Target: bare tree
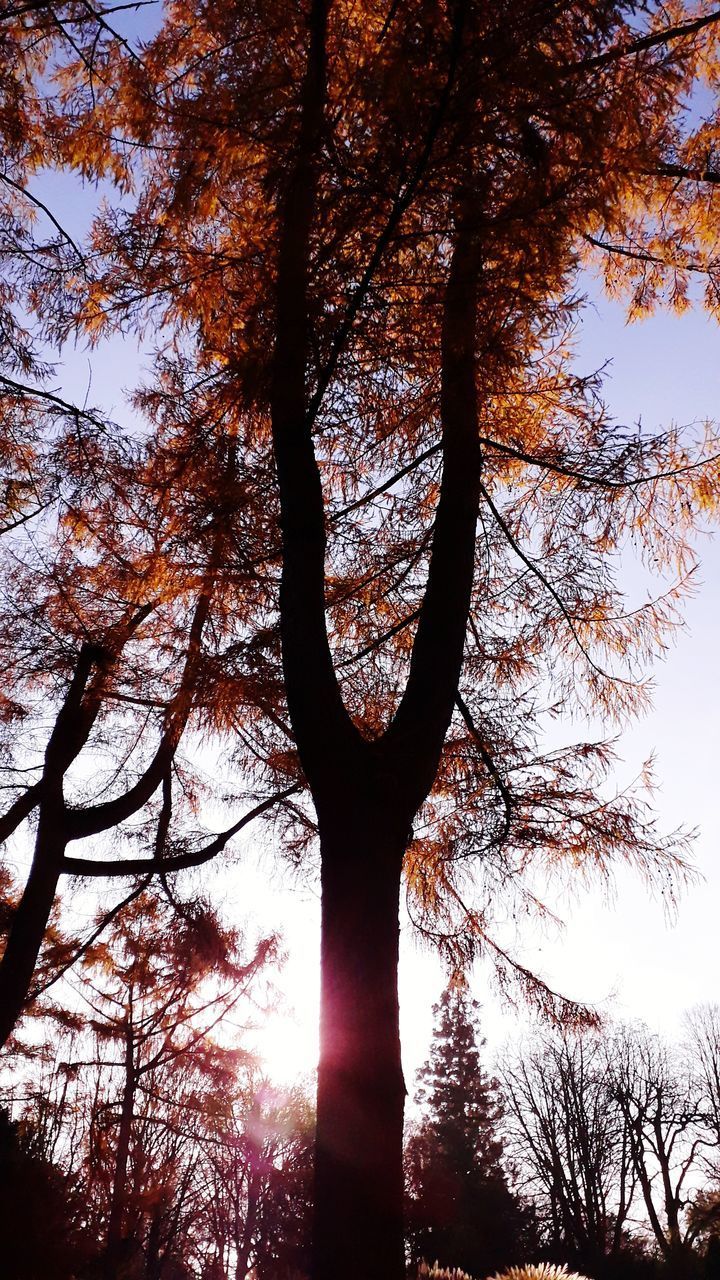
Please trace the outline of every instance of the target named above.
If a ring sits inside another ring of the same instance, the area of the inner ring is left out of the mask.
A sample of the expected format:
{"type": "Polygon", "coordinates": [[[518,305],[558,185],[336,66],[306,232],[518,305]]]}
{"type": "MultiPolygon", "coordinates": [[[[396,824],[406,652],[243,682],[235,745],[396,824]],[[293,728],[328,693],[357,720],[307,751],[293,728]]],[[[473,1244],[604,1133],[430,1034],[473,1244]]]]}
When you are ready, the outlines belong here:
{"type": "Polygon", "coordinates": [[[612,1043],[609,1059],[612,1072],[612,1093],[626,1124],[633,1169],[641,1191],[648,1222],[655,1241],[672,1274],[685,1275],[691,1263],[693,1245],[699,1234],[697,1217],[688,1212],[696,1191],[702,1153],[716,1145],[716,1139],[707,1124],[703,1103],[703,1090],[688,1072],[682,1057],[643,1027],[619,1029],[612,1043]]]}
{"type": "MultiPolygon", "coordinates": [[[[703,1004],[694,1007],[685,1014],[686,1040],[690,1062],[690,1070],[704,1095],[703,1109],[705,1122],[714,1134],[716,1145],[720,1150],[720,1006],[716,1004],[703,1004]]],[[[713,1154],[716,1173],[720,1174],[718,1166],[718,1149],[713,1154]]]]}
{"type": "Polygon", "coordinates": [[[596,1033],[568,1034],[541,1037],[533,1046],[505,1064],[500,1076],[508,1106],[509,1151],[529,1179],[554,1248],[588,1268],[604,1257],[616,1255],[621,1248],[635,1187],[626,1120],[612,1093],[604,1043],[596,1033]]]}

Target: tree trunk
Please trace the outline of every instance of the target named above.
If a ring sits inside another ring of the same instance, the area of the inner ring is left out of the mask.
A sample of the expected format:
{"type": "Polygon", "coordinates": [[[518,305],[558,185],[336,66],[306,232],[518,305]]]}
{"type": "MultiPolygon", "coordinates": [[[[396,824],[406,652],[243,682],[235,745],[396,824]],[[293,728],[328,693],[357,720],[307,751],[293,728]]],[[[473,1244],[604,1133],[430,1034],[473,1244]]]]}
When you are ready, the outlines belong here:
{"type": "MultiPolygon", "coordinates": [[[[251,1248],[257,1220],[258,1202],[259,1197],[258,1174],[256,1164],[251,1163],[248,1187],[248,1200],[242,1233],[237,1231],[238,1224],[236,1221],[236,1251],[235,1280],[245,1280],[249,1269],[251,1248]]],[[[251,1158],[260,1156],[259,1148],[253,1141],[251,1145],[251,1158]]]]}
{"type": "Polygon", "coordinates": [[[160,1280],[163,1267],[163,1260],[160,1253],[161,1243],[161,1228],[162,1224],[160,1207],[156,1207],[152,1217],[148,1234],[145,1255],[145,1280],[160,1280]]]}
{"type": "Polygon", "coordinates": [[[136,1082],[131,1014],[128,1009],[125,1043],[125,1078],[122,1098],[119,1130],[109,1214],[106,1247],[108,1274],[114,1276],[114,1270],[123,1236],[125,1208],[127,1201],[127,1177],[134,1110],[136,1082]]]}
{"type": "Polygon", "coordinates": [[[399,888],[406,837],[394,836],[391,816],[375,809],[374,820],[368,820],[368,808],[358,805],[355,815],[321,825],[322,889],[322,944],[321,1043],[318,1085],[315,1171],[314,1280],[398,1280],[404,1277],[402,1132],[405,1089],[401,1065],[397,981],[399,938],[399,888]]]}
{"type": "Polygon", "coordinates": [[[31,870],[19,904],[14,915],[6,947],[0,963],[0,1049],[4,1046],[14,1029],[27,1001],[37,960],[42,944],[55,897],[65,846],[63,831],[64,810],[62,800],[54,804],[52,796],[46,796],[42,802],[31,870]]]}

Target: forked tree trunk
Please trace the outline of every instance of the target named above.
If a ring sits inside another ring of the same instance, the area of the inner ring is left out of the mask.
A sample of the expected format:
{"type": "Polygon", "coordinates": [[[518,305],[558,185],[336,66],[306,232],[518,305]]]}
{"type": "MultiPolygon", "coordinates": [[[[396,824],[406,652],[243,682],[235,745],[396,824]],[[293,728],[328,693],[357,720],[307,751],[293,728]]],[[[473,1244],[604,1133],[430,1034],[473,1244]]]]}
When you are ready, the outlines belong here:
{"type": "MultiPolygon", "coordinates": [[[[321,848],[322,906],[321,1046],[318,1085],[313,1280],[404,1280],[402,1131],[404,1091],[400,1054],[397,982],[400,877],[411,821],[433,784],[457,693],[472,588],[481,463],[475,378],[477,303],[480,248],[472,183],[461,183],[452,201],[453,244],[443,307],[440,404],[443,473],[435,517],[427,579],[406,684],[396,711],[381,740],[366,740],[348,712],[335,669],[325,618],[326,513],[313,436],[317,407],[307,378],[312,336],[308,292],[312,262],[311,231],[318,218],[318,175],[322,157],[326,87],[326,37],[330,0],[310,0],[307,60],[301,91],[296,154],[278,210],[279,234],[276,292],[276,337],[271,374],[272,429],[280,503],[283,563],[280,596],[280,619],[285,690],[299,755],[316,807],[321,848]]],[[[461,25],[458,20],[448,60],[448,92],[458,55],[461,25]]]]}
{"type": "Polygon", "coordinates": [[[392,832],[398,826],[379,808],[352,821],[321,824],[322,876],[322,945],[321,1044],[317,1102],[314,1280],[398,1280],[404,1273],[402,1132],[405,1089],[401,1065],[397,984],[400,879],[405,840],[392,832]]]}

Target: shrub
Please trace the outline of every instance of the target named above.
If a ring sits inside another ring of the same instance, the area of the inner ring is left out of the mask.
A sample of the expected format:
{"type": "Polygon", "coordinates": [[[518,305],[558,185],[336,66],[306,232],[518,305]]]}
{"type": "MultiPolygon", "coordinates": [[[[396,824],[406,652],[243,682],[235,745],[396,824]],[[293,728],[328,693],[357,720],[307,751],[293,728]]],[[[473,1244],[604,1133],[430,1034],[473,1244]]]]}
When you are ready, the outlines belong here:
{"type": "MultiPolygon", "coordinates": [[[[491,1280],[585,1280],[587,1278],[573,1272],[569,1272],[565,1265],[559,1266],[544,1262],[537,1265],[528,1264],[521,1266],[515,1266],[495,1275],[491,1280]]],[[[466,1273],[457,1268],[448,1269],[439,1268],[437,1262],[431,1267],[426,1263],[421,1263],[417,1275],[419,1280],[472,1280],[466,1273]]]]}

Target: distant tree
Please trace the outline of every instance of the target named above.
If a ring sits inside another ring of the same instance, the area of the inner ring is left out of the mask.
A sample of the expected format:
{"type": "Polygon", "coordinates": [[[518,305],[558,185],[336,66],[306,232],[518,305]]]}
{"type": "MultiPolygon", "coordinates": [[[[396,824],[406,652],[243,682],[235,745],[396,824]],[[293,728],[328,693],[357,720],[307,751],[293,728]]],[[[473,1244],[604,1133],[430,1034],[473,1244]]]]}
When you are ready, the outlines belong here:
{"type": "Polygon", "coordinates": [[[694,1187],[704,1163],[704,1154],[717,1146],[705,1109],[704,1090],[687,1070],[684,1060],[643,1026],[622,1028],[613,1040],[609,1055],[612,1089],[627,1127],[633,1169],[639,1186],[652,1236],[671,1276],[684,1277],[697,1271],[699,1262],[694,1246],[703,1232],[702,1214],[693,1211],[694,1187]]]}
{"type": "Polygon", "coordinates": [[[430,1056],[419,1074],[420,1088],[417,1096],[425,1115],[407,1144],[408,1214],[410,1247],[413,1261],[439,1261],[441,1265],[458,1267],[480,1277],[519,1260],[531,1242],[531,1215],[510,1188],[502,1160],[503,1146],[498,1133],[501,1110],[496,1083],[482,1068],[479,1051],[485,1042],[478,1033],[478,1006],[459,986],[449,985],[435,1009],[435,1026],[430,1056]]]}
{"type": "Polygon", "coordinates": [[[250,1268],[255,1280],[287,1280],[308,1272],[312,1194],[313,1114],[306,1098],[298,1088],[284,1094],[262,1080],[252,1082],[250,1089],[238,1090],[229,1115],[224,1117],[216,1141],[207,1141],[203,1158],[207,1191],[202,1214],[218,1280],[244,1280],[250,1268]]]}
{"type": "Polygon", "coordinates": [[[597,1033],[542,1035],[533,1045],[525,1045],[502,1065],[501,1079],[508,1112],[507,1130],[513,1155],[523,1172],[538,1207],[544,1237],[554,1256],[594,1275],[609,1258],[616,1266],[620,1253],[627,1248],[627,1224],[636,1186],[626,1122],[612,1090],[605,1042],[597,1033]]]}
{"type": "Polygon", "coordinates": [[[689,1070],[703,1098],[702,1106],[705,1122],[714,1136],[714,1146],[707,1154],[711,1162],[711,1169],[720,1182],[720,1004],[702,1004],[694,1007],[688,1011],[685,1017],[686,1036],[685,1041],[689,1056],[689,1070]]]}
{"type": "Polygon", "coordinates": [[[716,1234],[712,1234],[708,1239],[704,1257],[704,1272],[706,1280],[717,1280],[720,1276],[720,1235],[716,1234]]]}
{"type": "Polygon", "coordinates": [[[215,1033],[224,1016],[237,1011],[274,947],[274,939],[263,940],[248,962],[241,959],[242,935],[223,927],[211,911],[196,903],[177,914],[166,900],[148,890],[115,921],[105,946],[96,950],[90,971],[78,989],[87,1007],[95,1044],[86,1064],[102,1080],[90,1119],[86,1180],[96,1206],[104,1247],[103,1280],[116,1275],[130,1248],[140,1249],[146,1260],[146,1280],[156,1280],[188,1250],[189,1219],[194,1216],[195,1170],[209,1115],[214,1131],[239,1068],[248,1057],[244,1050],[223,1044],[215,1033]]]}

